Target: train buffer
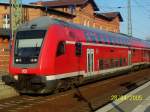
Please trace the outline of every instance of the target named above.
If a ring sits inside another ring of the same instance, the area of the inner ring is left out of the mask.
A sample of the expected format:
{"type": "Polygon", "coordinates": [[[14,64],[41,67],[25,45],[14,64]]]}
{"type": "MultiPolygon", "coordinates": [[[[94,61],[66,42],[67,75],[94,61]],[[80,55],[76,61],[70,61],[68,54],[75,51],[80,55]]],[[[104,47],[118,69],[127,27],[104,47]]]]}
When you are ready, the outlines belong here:
{"type": "Polygon", "coordinates": [[[117,99],[112,102],[99,109],[96,111],[94,112],[150,112],[150,81],[148,82],[134,90],[126,94],[121,96],[114,95],[113,94],[111,98],[113,99],[117,99]]]}

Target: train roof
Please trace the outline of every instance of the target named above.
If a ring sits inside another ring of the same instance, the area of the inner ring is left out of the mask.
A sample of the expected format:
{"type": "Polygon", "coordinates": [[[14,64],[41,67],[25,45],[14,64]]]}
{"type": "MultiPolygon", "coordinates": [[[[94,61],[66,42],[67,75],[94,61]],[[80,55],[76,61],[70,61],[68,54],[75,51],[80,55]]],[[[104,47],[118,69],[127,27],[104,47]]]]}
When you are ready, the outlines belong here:
{"type": "MultiPolygon", "coordinates": [[[[130,37],[127,35],[118,33],[108,32],[102,30],[91,28],[84,26],[78,25],[73,23],[65,22],[61,20],[55,19],[53,19],[47,16],[42,16],[44,17],[41,17],[26,23],[22,25],[19,29],[19,31],[28,30],[28,29],[32,29],[32,27],[36,27],[40,29],[48,29],[48,27],[52,24],[59,24],[70,27],[80,29],[82,30],[91,32],[101,35],[102,37],[100,38],[103,38],[98,41],[101,41],[103,43],[109,43],[121,45],[128,46],[130,46],[142,48],[150,48],[150,42],[140,39],[134,37],[130,37]]],[[[94,42],[95,42],[94,38],[93,41],[94,42]]]]}

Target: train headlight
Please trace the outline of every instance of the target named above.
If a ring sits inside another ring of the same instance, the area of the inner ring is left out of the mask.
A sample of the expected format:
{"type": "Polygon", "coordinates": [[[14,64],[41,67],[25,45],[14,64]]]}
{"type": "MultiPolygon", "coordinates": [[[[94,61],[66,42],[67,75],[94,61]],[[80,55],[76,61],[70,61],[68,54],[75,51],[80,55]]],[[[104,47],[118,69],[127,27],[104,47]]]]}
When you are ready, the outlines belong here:
{"type": "Polygon", "coordinates": [[[14,78],[16,80],[18,80],[18,75],[15,75],[14,78]]]}
{"type": "Polygon", "coordinates": [[[38,61],[36,58],[32,58],[31,60],[30,58],[30,62],[34,63],[38,61]]]}
{"type": "Polygon", "coordinates": [[[37,62],[37,59],[35,57],[34,62],[37,62]]]}
{"type": "Polygon", "coordinates": [[[30,59],[30,62],[34,62],[34,59],[30,59]]]}
{"type": "Polygon", "coordinates": [[[20,62],[23,60],[19,59],[19,63],[20,62]]]}
{"type": "Polygon", "coordinates": [[[21,62],[22,60],[17,58],[16,61],[17,62],[21,62]]]}
{"type": "Polygon", "coordinates": [[[16,59],[16,62],[19,62],[19,59],[16,59]]]}

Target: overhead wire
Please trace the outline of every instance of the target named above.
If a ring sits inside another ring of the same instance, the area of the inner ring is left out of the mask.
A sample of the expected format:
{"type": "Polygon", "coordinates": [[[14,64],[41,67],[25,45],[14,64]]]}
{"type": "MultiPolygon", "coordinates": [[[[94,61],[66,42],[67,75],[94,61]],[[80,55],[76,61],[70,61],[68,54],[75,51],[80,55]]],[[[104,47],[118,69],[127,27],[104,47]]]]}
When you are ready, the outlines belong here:
{"type": "MultiPolygon", "coordinates": [[[[150,9],[147,9],[145,6],[140,4],[137,0],[133,0],[138,6],[142,8],[147,12],[149,13],[150,11],[150,9]]],[[[147,6],[148,6],[148,5],[147,4],[147,6]]],[[[149,4],[149,6],[150,6],[150,5],[149,4]]]]}
{"type": "MultiPolygon", "coordinates": [[[[145,0],[144,2],[142,1],[141,0],[142,4],[140,4],[138,0],[133,0],[132,2],[134,3],[130,6],[134,9],[132,10],[137,12],[136,13],[134,12],[133,12],[134,14],[139,13],[141,13],[138,15],[141,15],[142,14],[146,20],[149,19],[150,19],[150,15],[149,14],[150,10],[149,8],[150,4],[150,0],[145,0]],[[137,11],[138,10],[140,11],[137,11]]],[[[110,4],[112,5],[104,4],[106,5],[101,5],[101,9],[102,8],[106,10],[109,11],[111,10],[112,12],[112,8],[114,10],[120,10],[123,15],[126,16],[126,13],[125,12],[127,9],[128,8],[124,0],[121,1],[123,2],[119,2],[121,3],[116,5],[110,4]]],[[[138,29],[140,28],[138,28],[133,25],[133,35],[136,35],[135,32],[136,31],[140,32],[143,36],[146,32],[141,30],[138,29]]],[[[138,23],[139,21],[137,17],[134,17],[134,23],[138,23]]],[[[143,24],[145,24],[144,22],[143,24]]]]}
{"type": "MultiPolygon", "coordinates": [[[[112,9],[119,8],[117,9],[125,8],[129,8],[126,6],[115,6],[117,7],[108,6],[104,5],[106,6],[102,6],[100,7],[112,9]]],[[[136,8],[141,7],[150,6],[150,5],[141,5],[139,6],[135,5],[131,5],[131,7],[138,7],[136,8]]]]}

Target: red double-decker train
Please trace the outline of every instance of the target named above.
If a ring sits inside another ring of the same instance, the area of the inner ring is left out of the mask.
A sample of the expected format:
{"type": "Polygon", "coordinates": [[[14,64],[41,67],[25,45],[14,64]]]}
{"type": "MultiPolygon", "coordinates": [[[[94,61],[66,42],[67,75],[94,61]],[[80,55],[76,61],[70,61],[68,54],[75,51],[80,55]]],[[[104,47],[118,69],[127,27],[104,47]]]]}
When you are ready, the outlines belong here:
{"type": "Polygon", "coordinates": [[[132,38],[122,34],[118,34],[90,28],[66,22],[48,17],[41,17],[25,24],[20,27],[12,44],[11,54],[10,58],[9,69],[11,76],[4,78],[6,83],[15,85],[16,89],[23,93],[46,93],[51,92],[57,89],[65,89],[69,88],[73,84],[78,84],[84,81],[89,81],[105,77],[109,77],[113,75],[124,73],[129,71],[132,69],[137,69],[149,66],[150,62],[150,43],[146,41],[132,37],[132,38]]]}

